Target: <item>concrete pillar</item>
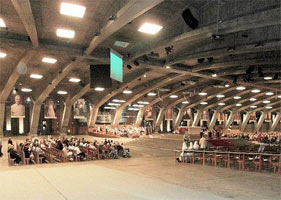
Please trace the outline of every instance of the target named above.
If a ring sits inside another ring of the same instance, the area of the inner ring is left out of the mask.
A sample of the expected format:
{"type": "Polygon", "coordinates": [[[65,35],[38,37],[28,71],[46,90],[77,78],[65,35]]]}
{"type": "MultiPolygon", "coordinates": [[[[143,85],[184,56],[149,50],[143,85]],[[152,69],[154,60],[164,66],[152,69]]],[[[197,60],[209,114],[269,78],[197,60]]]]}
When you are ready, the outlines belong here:
{"type": "Polygon", "coordinates": [[[135,122],[135,126],[140,126],[142,122],[144,114],[144,108],[141,108],[138,112],[137,117],[135,122]]]}
{"type": "Polygon", "coordinates": [[[89,127],[94,127],[96,122],[99,110],[99,107],[93,106],[92,110],[90,114],[89,121],[89,127]]]}
{"type": "Polygon", "coordinates": [[[0,138],[4,136],[4,125],[5,111],[5,102],[4,104],[0,104],[0,138]]]}
{"type": "Polygon", "coordinates": [[[245,117],[241,125],[241,131],[243,132],[245,129],[248,123],[250,116],[251,112],[247,112],[245,117]]]}
{"type": "Polygon", "coordinates": [[[259,131],[264,121],[265,117],[267,113],[268,112],[262,112],[262,115],[260,117],[256,126],[256,131],[259,131]]]}
{"type": "Polygon", "coordinates": [[[219,112],[217,111],[215,111],[212,116],[212,118],[209,125],[209,129],[211,129],[211,131],[214,127],[217,120],[217,119],[219,112]]]}
{"type": "Polygon", "coordinates": [[[171,120],[167,120],[167,132],[170,132],[171,130],[171,120]]]}
{"type": "Polygon", "coordinates": [[[229,116],[226,122],[225,127],[227,130],[229,128],[233,121],[236,114],[236,112],[233,112],[231,111],[229,116]]]}
{"type": "Polygon", "coordinates": [[[117,107],[112,123],[112,125],[115,126],[119,125],[120,120],[122,116],[123,108],[124,107],[119,107],[118,109],[117,107]]]}
{"type": "Polygon", "coordinates": [[[37,102],[34,102],[33,108],[32,110],[32,114],[30,126],[30,135],[35,136],[39,133],[37,133],[38,131],[38,127],[40,115],[41,106],[41,102],[39,105],[37,102]]]}
{"type": "Polygon", "coordinates": [[[71,115],[72,106],[73,105],[66,103],[64,107],[63,115],[62,118],[61,129],[60,133],[63,134],[67,134],[67,131],[69,122],[71,115]]]}
{"type": "Polygon", "coordinates": [[[159,130],[160,125],[163,120],[165,112],[166,112],[166,109],[162,108],[161,108],[157,117],[155,125],[155,131],[153,132],[158,132],[159,130]]]}
{"type": "Polygon", "coordinates": [[[276,117],[275,117],[271,127],[270,130],[270,131],[274,131],[279,123],[281,118],[281,112],[279,112],[276,117]]]}
{"type": "Polygon", "coordinates": [[[174,128],[176,131],[179,126],[184,114],[185,110],[182,108],[181,108],[178,113],[175,121],[174,128]]]}
{"type": "Polygon", "coordinates": [[[192,127],[196,127],[197,126],[199,121],[200,121],[200,117],[203,111],[201,108],[200,110],[198,110],[195,117],[193,122],[192,127]]]}

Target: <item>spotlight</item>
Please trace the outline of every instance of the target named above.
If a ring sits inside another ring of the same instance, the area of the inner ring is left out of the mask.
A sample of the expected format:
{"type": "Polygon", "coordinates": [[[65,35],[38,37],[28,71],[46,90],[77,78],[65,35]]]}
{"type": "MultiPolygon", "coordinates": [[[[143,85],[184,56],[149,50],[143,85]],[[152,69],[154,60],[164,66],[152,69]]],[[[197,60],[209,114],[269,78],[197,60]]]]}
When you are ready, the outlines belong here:
{"type": "Polygon", "coordinates": [[[214,60],[213,57],[209,57],[207,58],[209,62],[210,63],[214,60]]]}
{"type": "Polygon", "coordinates": [[[130,65],[125,66],[130,70],[132,69],[132,66],[130,65]]]}
{"type": "Polygon", "coordinates": [[[204,62],[205,58],[201,58],[197,59],[198,63],[201,64],[204,62]]]}

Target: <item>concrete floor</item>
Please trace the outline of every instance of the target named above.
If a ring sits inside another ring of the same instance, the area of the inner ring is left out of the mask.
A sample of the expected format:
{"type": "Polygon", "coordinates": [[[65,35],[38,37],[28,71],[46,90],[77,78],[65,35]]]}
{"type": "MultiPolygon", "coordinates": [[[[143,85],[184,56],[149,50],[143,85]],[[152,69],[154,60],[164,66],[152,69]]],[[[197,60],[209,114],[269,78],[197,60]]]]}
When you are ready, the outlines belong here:
{"type": "Polygon", "coordinates": [[[163,136],[159,135],[153,138],[146,137],[132,141],[128,140],[126,141],[131,149],[133,158],[128,159],[106,160],[57,164],[32,165],[8,167],[6,157],[0,159],[0,200],[26,199],[30,200],[49,199],[53,200],[60,199],[114,199],[118,200],[125,199],[135,200],[142,199],[154,199],[193,200],[202,199],[206,200],[233,199],[243,199],[248,200],[252,199],[269,200],[273,199],[279,200],[281,188],[280,186],[281,176],[271,173],[242,172],[235,170],[195,165],[179,164],[174,161],[174,154],[172,150],[181,146],[181,138],[174,136],[163,136]]]}

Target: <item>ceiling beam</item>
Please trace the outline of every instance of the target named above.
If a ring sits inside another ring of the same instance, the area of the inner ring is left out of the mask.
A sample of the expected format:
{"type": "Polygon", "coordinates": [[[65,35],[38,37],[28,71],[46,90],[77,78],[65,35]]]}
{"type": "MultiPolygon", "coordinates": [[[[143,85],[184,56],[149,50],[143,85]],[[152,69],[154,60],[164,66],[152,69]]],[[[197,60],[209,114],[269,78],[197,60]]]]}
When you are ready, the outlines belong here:
{"type": "Polygon", "coordinates": [[[130,22],[132,21],[146,12],[164,1],[165,0],[152,0],[146,1],[134,0],[130,0],[127,4],[118,11],[116,15],[116,19],[112,20],[107,23],[105,27],[100,30],[100,35],[97,36],[93,38],[88,48],[86,49],[85,54],[90,55],[96,47],[104,41],[110,36],[114,33],[119,30],[130,22]]]}
{"type": "Polygon", "coordinates": [[[21,20],[24,25],[25,29],[29,36],[31,41],[34,48],[37,48],[39,45],[37,31],[35,22],[32,11],[31,7],[30,0],[11,0],[11,1],[21,20]]]}

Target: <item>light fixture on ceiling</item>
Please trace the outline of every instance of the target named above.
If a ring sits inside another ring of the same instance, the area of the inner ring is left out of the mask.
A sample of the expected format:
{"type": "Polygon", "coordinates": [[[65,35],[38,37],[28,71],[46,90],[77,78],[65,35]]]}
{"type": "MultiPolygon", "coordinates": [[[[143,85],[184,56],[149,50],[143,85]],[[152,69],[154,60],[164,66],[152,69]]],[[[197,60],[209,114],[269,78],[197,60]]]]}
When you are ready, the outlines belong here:
{"type": "Polygon", "coordinates": [[[64,3],[61,3],[60,12],[62,15],[66,15],[76,17],[83,18],[83,17],[85,13],[86,7],[79,5],[67,3],[62,2],[64,3]]]}
{"type": "Polygon", "coordinates": [[[119,99],[114,99],[111,101],[119,103],[125,103],[127,101],[119,99]]]}
{"type": "Polygon", "coordinates": [[[208,94],[205,92],[199,92],[198,95],[202,96],[206,96],[208,94]]]}
{"type": "Polygon", "coordinates": [[[144,107],[144,105],[134,104],[131,106],[140,108],[144,107]]]}
{"type": "Polygon", "coordinates": [[[43,75],[39,74],[32,74],[31,73],[30,78],[37,79],[42,79],[43,77],[43,75]]]}
{"type": "Polygon", "coordinates": [[[265,95],[270,96],[275,94],[272,92],[266,92],[265,95]]]}
{"type": "Polygon", "coordinates": [[[143,101],[139,101],[136,103],[141,104],[148,105],[149,103],[150,102],[143,101]]]}
{"type": "Polygon", "coordinates": [[[156,93],[151,92],[146,95],[150,96],[156,96],[156,93]]]}
{"type": "Polygon", "coordinates": [[[137,30],[140,32],[146,33],[149,34],[155,34],[159,32],[163,27],[159,25],[149,23],[145,23],[137,30]]]}
{"type": "Polygon", "coordinates": [[[217,77],[217,75],[215,72],[213,75],[212,73],[212,77],[215,77],[213,78],[217,77]]]}
{"type": "Polygon", "coordinates": [[[235,105],[237,106],[238,107],[242,106],[243,105],[239,103],[235,105]]]}
{"type": "Polygon", "coordinates": [[[109,103],[106,105],[113,106],[120,106],[122,104],[116,103],[109,103]]]}
{"type": "Polygon", "coordinates": [[[170,98],[178,98],[178,96],[176,95],[170,95],[170,98]]]}
{"type": "Polygon", "coordinates": [[[137,108],[129,107],[128,110],[131,111],[139,111],[139,109],[137,108]]]}
{"type": "Polygon", "coordinates": [[[247,89],[243,86],[239,86],[235,89],[238,90],[244,90],[247,89]]]}
{"type": "Polygon", "coordinates": [[[250,92],[255,93],[257,93],[262,92],[258,89],[254,89],[250,92]]]}
{"type": "Polygon", "coordinates": [[[231,86],[229,84],[225,84],[226,89],[227,88],[231,86]]]}
{"type": "Polygon", "coordinates": [[[170,69],[171,67],[170,66],[166,66],[166,69],[170,69]]]}
{"type": "Polygon", "coordinates": [[[257,106],[253,105],[249,107],[253,108],[257,108],[257,106]]]}
{"type": "Polygon", "coordinates": [[[251,98],[248,100],[252,101],[256,101],[258,99],[254,98],[251,98]]]}
{"type": "Polygon", "coordinates": [[[58,37],[66,38],[71,39],[73,39],[75,36],[75,31],[66,29],[57,29],[56,34],[58,37]]]}
{"type": "Polygon", "coordinates": [[[207,105],[209,103],[207,102],[202,102],[199,104],[203,105],[207,105]]]}
{"type": "Polygon", "coordinates": [[[270,106],[267,106],[264,108],[268,109],[272,109],[274,107],[270,106]]]}
{"type": "Polygon", "coordinates": [[[272,101],[266,100],[264,100],[263,102],[264,104],[268,104],[272,101]]]}
{"type": "Polygon", "coordinates": [[[48,57],[44,57],[42,60],[42,62],[53,64],[57,62],[57,59],[52,58],[48,57]]]}
{"type": "Polygon", "coordinates": [[[264,77],[264,80],[272,80],[272,77],[268,76],[264,77]]]}
{"type": "Polygon", "coordinates": [[[22,88],[21,91],[24,92],[32,92],[32,89],[30,88],[22,88]]]}
{"type": "Polygon", "coordinates": [[[242,96],[234,96],[233,98],[237,100],[242,98],[240,97],[242,96]]]}
{"type": "Polygon", "coordinates": [[[97,87],[96,86],[95,91],[104,91],[106,89],[101,87],[97,87]]]}
{"type": "Polygon", "coordinates": [[[224,106],[226,104],[222,102],[221,102],[217,104],[220,106],[224,106]]]}
{"type": "Polygon", "coordinates": [[[60,90],[56,93],[61,95],[65,95],[69,92],[66,91],[60,90]]]}
{"type": "Polygon", "coordinates": [[[123,93],[126,94],[131,94],[133,92],[130,90],[124,90],[123,93]]]}
{"type": "Polygon", "coordinates": [[[70,77],[69,82],[72,82],[77,83],[81,81],[81,79],[77,78],[71,78],[70,77]]]}
{"type": "Polygon", "coordinates": [[[279,98],[281,98],[281,95],[276,96],[279,98]]]}
{"type": "Polygon", "coordinates": [[[190,102],[188,101],[183,101],[182,104],[188,104],[190,102]]]}
{"type": "Polygon", "coordinates": [[[4,58],[8,55],[6,53],[2,52],[0,52],[0,58],[4,58]]]}
{"type": "Polygon", "coordinates": [[[219,94],[215,96],[218,98],[224,98],[226,96],[222,94],[219,94]]]}
{"type": "Polygon", "coordinates": [[[1,17],[0,20],[0,27],[5,28],[6,26],[6,25],[3,19],[1,17]]]}
{"type": "Polygon", "coordinates": [[[29,97],[27,97],[26,101],[29,102],[31,101],[31,98],[29,97]]]}
{"type": "Polygon", "coordinates": [[[104,109],[115,110],[116,108],[117,107],[113,107],[105,106],[104,109]]]}

